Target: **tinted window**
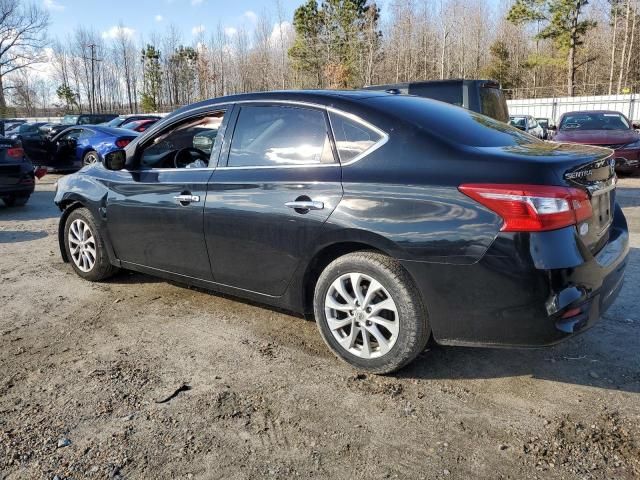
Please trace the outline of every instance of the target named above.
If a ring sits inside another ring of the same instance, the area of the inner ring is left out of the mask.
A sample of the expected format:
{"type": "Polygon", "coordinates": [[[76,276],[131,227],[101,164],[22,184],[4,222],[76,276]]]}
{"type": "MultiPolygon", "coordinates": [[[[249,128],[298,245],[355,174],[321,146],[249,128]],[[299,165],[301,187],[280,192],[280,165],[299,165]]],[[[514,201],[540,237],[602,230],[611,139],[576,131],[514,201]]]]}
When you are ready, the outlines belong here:
{"type": "Polygon", "coordinates": [[[462,85],[459,83],[446,84],[415,85],[410,85],[409,94],[430,98],[458,106],[463,106],[463,98],[462,85]]]}
{"type": "Polygon", "coordinates": [[[218,132],[223,120],[224,112],[217,113],[191,118],[177,125],[172,126],[160,133],[143,147],[141,162],[143,166],[155,168],[204,168],[208,167],[210,157],[218,139],[218,132]]]}
{"type": "Polygon", "coordinates": [[[560,125],[560,129],[565,130],[627,130],[631,128],[625,117],[617,113],[582,112],[580,113],[567,114],[563,116],[560,125]]]}
{"type": "Polygon", "coordinates": [[[471,146],[486,147],[515,145],[542,141],[504,123],[483,115],[467,110],[453,107],[444,103],[408,96],[390,96],[382,98],[370,99],[370,103],[377,106],[382,110],[429,132],[447,142],[471,146]]]}
{"type": "Polygon", "coordinates": [[[342,115],[331,112],[329,113],[337,149],[341,162],[346,163],[363,154],[383,138],[381,134],[366,126],[342,115]]]}
{"type": "Polygon", "coordinates": [[[497,88],[481,87],[480,92],[481,113],[482,113],[495,119],[506,122],[508,119],[508,109],[505,97],[503,91],[497,88]]]}
{"type": "Polygon", "coordinates": [[[282,106],[249,106],[241,108],[234,132],[229,157],[229,166],[266,166],[289,165],[304,165],[335,162],[328,137],[324,112],[305,108],[282,106]]]}

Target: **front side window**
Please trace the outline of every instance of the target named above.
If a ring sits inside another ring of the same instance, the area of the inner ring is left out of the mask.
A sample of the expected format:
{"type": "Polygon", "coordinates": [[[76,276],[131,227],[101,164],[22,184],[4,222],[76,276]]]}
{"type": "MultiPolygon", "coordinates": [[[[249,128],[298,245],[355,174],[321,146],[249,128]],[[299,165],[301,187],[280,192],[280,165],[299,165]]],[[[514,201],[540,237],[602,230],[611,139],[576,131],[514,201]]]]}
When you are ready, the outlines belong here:
{"type": "Polygon", "coordinates": [[[224,111],[193,117],[169,128],[160,133],[143,147],[140,159],[142,166],[152,168],[207,168],[212,153],[218,145],[218,133],[224,117],[224,111]]]}
{"type": "Polygon", "coordinates": [[[247,106],[241,108],[234,132],[229,155],[228,165],[233,167],[242,166],[274,166],[323,164],[335,162],[328,135],[324,111],[305,108],[282,106],[247,106]]]}
{"type": "Polygon", "coordinates": [[[338,113],[330,112],[330,118],[335,140],[337,150],[342,163],[347,163],[364,154],[383,138],[382,134],[359,122],[338,113]]]}
{"type": "Polygon", "coordinates": [[[79,129],[73,129],[61,136],[60,140],[77,140],[80,136],[83,130],[79,129]]]}

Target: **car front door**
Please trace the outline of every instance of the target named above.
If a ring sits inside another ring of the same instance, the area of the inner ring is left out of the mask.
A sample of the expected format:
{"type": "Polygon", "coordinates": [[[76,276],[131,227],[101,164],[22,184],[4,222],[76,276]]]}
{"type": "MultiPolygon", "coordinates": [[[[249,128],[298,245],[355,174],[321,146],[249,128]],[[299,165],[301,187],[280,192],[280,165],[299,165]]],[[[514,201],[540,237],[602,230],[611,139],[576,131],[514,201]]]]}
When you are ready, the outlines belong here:
{"type": "Polygon", "coordinates": [[[147,267],[156,270],[208,281],[213,279],[203,232],[203,213],[208,181],[215,167],[212,157],[217,161],[218,142],[214,141],[203,148],[197,139],[204,135],[221,140],[225,122],[225,108],[181,118],[142,142],[135,150],[131,168],[114,172],[113,179],[108,183],[109,193],[106,209],[108,231],[117,257],[126,265],[147,267]]]}
{"type": "Polygon", "coordinates": [[[234,125],[232,138],[226,137],[220,166],[213,174],[208,188],[204,222],[205,236],[216,282],[221,284],[272,296],[279,296],[284,293],[302,257],[308,254],[319,239],[325,222],[342,197],[341,168],[335,157],[330,138],[328,119],[325,109],[285,104],[244,103],[236,107],[232,121],[234,125]]]}
{"type": "Polygon", "coordinates": [[[75,164],[78,141],[83,132],[83,128],[74,128],[63,132],[52,140],[50,146],[50,158],[49,165],[59,168],[71,167],[75,164]]]}
{"type": "Polygon", "coordinates": [[[31,125],[28,129],[20,133],[20,137],[25,153],[30,160],[35,163],[40,163],[46,160],[46,156],[48,152],[47,145],[47,141],[45,137],[45,133],[40,130],[39,126],[35,125],[31,125]]]}

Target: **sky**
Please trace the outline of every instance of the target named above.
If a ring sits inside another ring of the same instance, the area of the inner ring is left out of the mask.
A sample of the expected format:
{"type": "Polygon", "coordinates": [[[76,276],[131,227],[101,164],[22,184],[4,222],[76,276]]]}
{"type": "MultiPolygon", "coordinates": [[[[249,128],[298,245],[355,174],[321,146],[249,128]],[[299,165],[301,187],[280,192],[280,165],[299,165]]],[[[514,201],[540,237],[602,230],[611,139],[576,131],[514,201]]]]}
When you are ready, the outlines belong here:
{"type": "MultiPolygon", "coordinates": [[[[219,23],[230,34],[243,27],[250,31],[257,17],[265,11],[271,18],[273,24],[277,22],[277,0],[35,0],[49,11],[51,17],[50,34],[52,38],[63,39],[79,25],[96,30],[105,38],[115,35],[120,22],[137,39],[141,38],[149,39],[154,32],[161,33],[170,25],[178,27],[185,43],[202,32],[205,36],[216,30],[219,23]]],[[[301,4],[303,0],[280,0],[284,19],[290,22],[295,8],[301,4]]]]}

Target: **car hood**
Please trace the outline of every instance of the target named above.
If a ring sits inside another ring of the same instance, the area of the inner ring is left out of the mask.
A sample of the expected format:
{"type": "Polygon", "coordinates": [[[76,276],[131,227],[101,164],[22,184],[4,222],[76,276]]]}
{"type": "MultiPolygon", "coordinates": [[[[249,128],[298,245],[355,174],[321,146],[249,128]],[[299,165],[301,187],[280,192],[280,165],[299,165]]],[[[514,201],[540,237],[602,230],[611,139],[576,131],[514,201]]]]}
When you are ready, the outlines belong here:
{"type": "Polygon", "coordinates": [[[631,143],[640,139],[640,135],[632,129],[628,130],[586,130],[574,131],[562,130],[558,131],[554,137],[554,141],[594,145],[605,145],[626,144],[631,143]]]}

